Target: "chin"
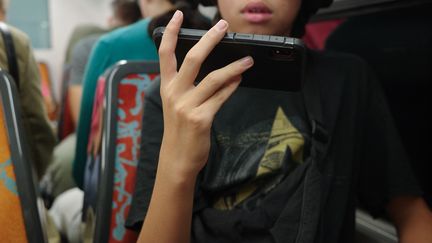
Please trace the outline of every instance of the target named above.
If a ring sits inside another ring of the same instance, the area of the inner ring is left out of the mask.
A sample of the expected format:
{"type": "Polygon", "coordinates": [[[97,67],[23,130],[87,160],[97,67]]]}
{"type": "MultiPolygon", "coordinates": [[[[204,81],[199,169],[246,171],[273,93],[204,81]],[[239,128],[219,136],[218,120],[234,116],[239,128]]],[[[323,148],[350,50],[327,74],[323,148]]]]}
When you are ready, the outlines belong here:
{"type": "Polygon", "coordinates": [[[263,25],[249,25],[243,28],[242,27],[243,32],[247,33],[265,35],[282,35],[277,31],[272,29],[267,26],[263,25]]]}

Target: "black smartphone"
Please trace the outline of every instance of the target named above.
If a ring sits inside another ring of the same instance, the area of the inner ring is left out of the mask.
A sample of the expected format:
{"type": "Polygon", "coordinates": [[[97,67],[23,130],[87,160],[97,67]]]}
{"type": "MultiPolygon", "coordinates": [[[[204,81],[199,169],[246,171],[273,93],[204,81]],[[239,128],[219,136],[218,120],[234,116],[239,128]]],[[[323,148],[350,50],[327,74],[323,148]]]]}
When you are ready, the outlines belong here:
{"type": "MultiPolygon", "coordinates": [[[[283,91],[300,91],[303,82],[306,57],[306,48],[300,39],[280,36],[261,35],[237,33],[227,33],[220,43],[215,47],[203,64],[196,79],[196,83],[200,81],[209,73],[215,70],[223,67],[232,62],[249,55],[253,57],[254,61],[254,66],[243,73],[242,78],[241,86],[253,88],[278,90],[283,91]]],[[[188,52],[200,39],[207,31],[201,30],[181,28],[179,35],[176,50],[176,54],[179,68],[188,52]]],[[[153,38],[158,48],[160,44],[165,28],[160,26],[153,32],[153,38]]]]}

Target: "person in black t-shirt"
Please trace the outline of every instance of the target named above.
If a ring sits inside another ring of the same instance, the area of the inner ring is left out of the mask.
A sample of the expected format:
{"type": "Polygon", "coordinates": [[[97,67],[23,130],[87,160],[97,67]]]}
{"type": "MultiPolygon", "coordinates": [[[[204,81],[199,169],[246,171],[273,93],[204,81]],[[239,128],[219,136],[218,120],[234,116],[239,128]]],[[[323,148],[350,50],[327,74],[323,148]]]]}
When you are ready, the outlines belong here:
{"type": "Polygon", "coordinates": [[[178,72],[175,56],[176,37],[182,22],[182,12],[176,12],[168,25],[159,50],[161,67],[161,81],[154,83],[147,92],[144,115],[140,161],[138,167],[137,182],[127,226],[141,230],[138,242],[354,242],[354,210],[359,203],[377,217],[387,211],[397,227],[401,242],[432,242],[432,215],[421,197],[421,191],[412,175],[380,87],[365,62],[354,56],[332,53],[309,52],[306,67],[307,76],[304,89],[298,93],[294,93],[238,88],[242,73],[253,65],[253,58],[247,57],[211,73],[194,87],[194,80],[203,61],[227,31],[259,34],[301,36],[303,26],[312,10],[311,1],[289,0],[244,0],[240,1],[218,0],[218,7],[222,19],[189,52],[178,72]]]}

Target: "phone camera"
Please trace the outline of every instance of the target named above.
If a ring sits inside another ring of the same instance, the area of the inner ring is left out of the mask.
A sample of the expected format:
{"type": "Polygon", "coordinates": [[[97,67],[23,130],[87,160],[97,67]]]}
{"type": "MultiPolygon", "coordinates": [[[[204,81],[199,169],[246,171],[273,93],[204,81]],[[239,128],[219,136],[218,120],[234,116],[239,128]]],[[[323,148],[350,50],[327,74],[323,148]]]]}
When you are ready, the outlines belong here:
{"type": "Polygon", "coordinates": [[[270,54],[273,59],[284,60],[289,60],[293,59],[293,51],[288,49],[282,49],[278,48],[276,49],[272,49],[270,54]]]}

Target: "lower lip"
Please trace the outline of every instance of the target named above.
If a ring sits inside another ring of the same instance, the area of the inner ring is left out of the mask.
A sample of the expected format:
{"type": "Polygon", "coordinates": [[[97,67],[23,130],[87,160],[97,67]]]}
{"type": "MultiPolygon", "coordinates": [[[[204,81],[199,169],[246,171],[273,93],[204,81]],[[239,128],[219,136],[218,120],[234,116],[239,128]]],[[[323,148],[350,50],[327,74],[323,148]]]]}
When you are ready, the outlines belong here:
{"type": "Polygon", "coordinates": [[[247,21],[251,23],[258,24],[267,22],[272,18],[272,14],[270,13],[252,13],[244,12],[243,15],[247,21]]]}

